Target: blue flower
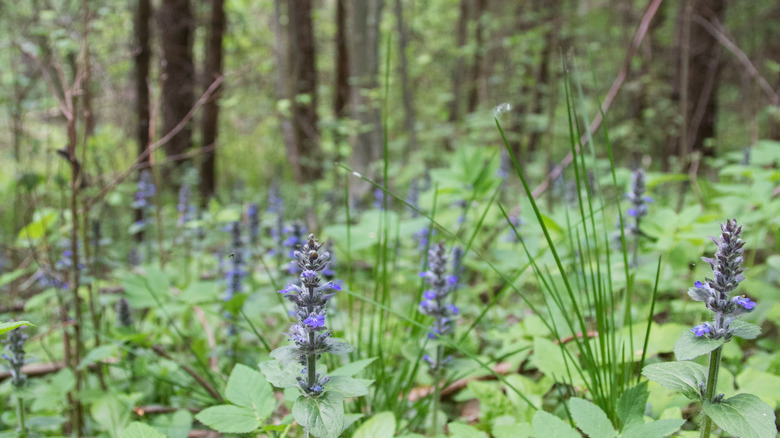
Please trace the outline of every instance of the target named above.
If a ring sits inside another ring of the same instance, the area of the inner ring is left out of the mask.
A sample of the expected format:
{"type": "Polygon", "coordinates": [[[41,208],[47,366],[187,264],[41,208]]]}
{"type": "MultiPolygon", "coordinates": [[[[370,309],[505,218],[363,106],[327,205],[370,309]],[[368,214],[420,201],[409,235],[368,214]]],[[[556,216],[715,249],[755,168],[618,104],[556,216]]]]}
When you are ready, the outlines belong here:
{"type": "Polygon", "coordinates": [[[748,298],[743,295],[744,296],[741,296],[735,297],[733,301],[745,308],[747,310],[751,310],[755,307],[757,303],[752,301],[748,298]]]}
{"type": "Polygon", "coordinates": [[[426,290],[423,295],[427,300],[431,300],[436,299],[436,292],[433,290],[426,290]]]}
{"type": "Polygon", "coordinates": [[[638,213],[637,209],[631,208],[627,210],[627,213],[629,216],[636,217],[638,213]]]}
{"type": "Polygon", "coordinates": [[[703,283],[700,281],[696,281],[694,284],[695,287],[697,288],[701,288],[703,287],[703,283]]]}
{"type": "Polygon", "coordinates": [[[276,291],[279,293],[284,294],[286,294],[295,291],[295,286],[291,284],[288,284],[284,289],[276,291]]]}
{"type": "Polygon", "coordinates": [[[313,328],[318,328],[324,326],[325,319],[325,315],[320,315],[315,313],[311,313],[303,322],[307,325],[313,328]]]}
{"type": "Polygon", "coordinates": [[[342,286],[339,284],[332,281],[329,281],[329,282],[323,285],[322,288],[325,289],[333,289],[339,291],[343,290],[342,289],[342,286]]]}
{"type": "Polygon", "coordinates": [[[447,277],[447,282],[452,286],[454,286],[458,281],[458,277],[455,275],[451,275],[447,277]]]}
{"type": "Polygon", "coordinates": [[[453,304],[449,304],[445,307],[452,313],[450,314],[456,315],[460,312],[459,311],[458,307],[453,304]]]}
{"type": "Polygon", "coordinates": [[[710,333],[710,329],[708,325],[706,324],[700,324],[689,330],[694,333],[695,336],[700,337],[704,335],[706,333],[710,333]]]}
{"type": "Polygon", "coordinates": [[[305,279],[312,279],[316,277],[316,272],[312,270],[306,270],[302,272],[301,276],[305,279]]]}

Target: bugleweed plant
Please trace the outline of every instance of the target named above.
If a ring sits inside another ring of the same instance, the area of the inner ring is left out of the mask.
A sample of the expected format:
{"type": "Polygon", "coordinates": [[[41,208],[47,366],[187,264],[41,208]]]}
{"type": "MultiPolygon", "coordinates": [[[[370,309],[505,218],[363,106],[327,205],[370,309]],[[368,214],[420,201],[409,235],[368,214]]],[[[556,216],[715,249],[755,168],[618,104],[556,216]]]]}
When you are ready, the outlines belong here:
{"type": "Polygon", "coordinates": [[[712,314],[712,322],[704,322],[683,333],[674,346],[674,351],[678,361],[648,365],[642,370],[645,376],[669,389],[679,391],[688,398],[702,403],[702,418],[700,432],[702,438],[709,437],[714,423],[729,434],[742,437],[770,438],[776,436],[775,417],[773,409],[753,394],[742,393],[724,400],[725,394],[717,394],[716,387],[722,355],[723,345],[736,336],[745,339],[755,339],[760,333],[760,327],[737,319],[741,315],[752,311],[757,304],[745,295],[732,294],[744,279],[742,231],[735,219],[729,219],[721,227],[721,236],[712,239],[718,247],[713,258],[701,258],[712,267],[713,277],[697,281],[687,294],[694,300],[703,302],[712,314]],[[707,368],[691,360],[709,353],[709,366],[707,368]]]}
{"type": "Polygon", "coordinates": [[[26,376],[21,372],[25,362],[25,356],[24,343],[28,336],[22,332],[23,328],[19,327],[10,331],[7,337],[6,345],[5,349],[7,354],[3,353],[2,357],[8,361],[10,367],[11,379],[12,384],[16,390],[16,412],[18,428],[17,429],[18,436],[24,438],[26,435],[25,418],[24,401],[20,390],[26,384],[26,376]]]}
{"type": "Polygon", "coordinates": [[[631,190],[625,195],[632,205],[627,211],[628,216],[633,217],[635,221],[627,226],[627,231],[634,237],[632,261],[631,265],[635,267],[638,266],[639,246],[642,235],[640,227],[641,219],[648,214],[648,204],[653,202],[653,198],[649,196],[644,195],[646,187],[646,178],[644,169],[640,168],[633,172],[631,183],[631,190]]]}

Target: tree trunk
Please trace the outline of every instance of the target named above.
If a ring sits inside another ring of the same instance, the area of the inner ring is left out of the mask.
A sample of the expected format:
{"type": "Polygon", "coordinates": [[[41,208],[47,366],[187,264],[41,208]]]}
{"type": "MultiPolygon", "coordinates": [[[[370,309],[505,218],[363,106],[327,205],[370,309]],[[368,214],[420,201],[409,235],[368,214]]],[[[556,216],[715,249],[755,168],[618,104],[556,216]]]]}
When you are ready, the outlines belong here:
{"type": "MultiPolygon", "coordinates": [[[[150,22],[152,14],[151,0],[138,0],[135,15],[134,27],[135,41],[134,57],[135,69],[135,108],[137,119],[136,133],[137,145],[137,153],[140,158],[150,144],[150,109],[149,86],[149,75],[151,58],[150,37],[150,22]]],[[[135,211],[135,222],[143,221],[143,210],[138,207],[135,211]]],[[[135,234],[136,240],[140,242],[145,238],[142,230],[135,234]]],[[[151,155],[147,155],[142,161],[146,163],[150,162],[151,155]]]]}
{"type": "MultiPolygon", "coordinates": [[[[200,180],[200,191],[204,203],[215,193],[216,175],[216,151],[218,132],[219,100],[221,93],[221,84],[214,92],[204,106],[204,112],[202,126],[202,147],[204,151],[202,156],[200,180]]],[[[203,89],[208,89],[210,85],[222,75],[222,68],[223,52],[222,43],[226,22],[224,10],[224,0],[211,0],[211,16],[205,58],[203,89]]]]}
{"type": "MultiPolygon", "coordinates": [[[[189,0],[162,0],[159,16],[160,35],[162,43],[163,55],[162,65],[163,77],[162,97],[163,135],[172,131],[182,121],[192,108],[194,104],[194,68],[192,50],[192,37],[194,25],[194,20],[189,0]]],[[[180,155],[188,150],[192,144],[192,131],[191,126],[188,122],[185,127],[175,135],[163,146],[167,155],[172,156],[180,155]]]]}
{"type": "Polygon", "coordinates": [[[459,0],[459,13],[456,34],[456,45],[457,43],[455,65],[453,71],[453,81],[452,100],[450,104],[449,121],[454,123],[460,121],[460,109],[461,91],[463,84],[463,72],[465,68],[465,60],[462,52],[467,40],[467,29],[469,6],[468,0],[459,0]]]}
{"type": "Polygon", "coordinates": [[[404,23],[402,0],[395,0],[394,5],[396,20],[397,30],[399,34],[399,54],[398,73],[401,81],[402,95],[402,99],[404,110],[404,129],[407,131],[408,137],[407,145],[405,149],[404,157],[408,157],[410,153],[417,148],[416,143],[417,143],[415,130],[416,116],[414,104],[414,100],[408,74],[408,65],[406,52],[409,40],[409,32],[404,23]]]}
{"type": "Polygon", "coordinates": [[[482,77],[482,71],[484,59],[484,46],[483,42],[484,38],[484,29],[482,23],[482,16],[487,7],[487,0],[476,0],[476,8],[474,16],[476,23],[475,39],[476,47],[471,73],[470,82],[470,89],[468,103],[468,112],[473,113],[477,108],[480,98],[480,81],[482,77]]]}
{"type": "MultiPolygon", "coordinates": [[[[683,16],[683,27],[690,20],[688,30],[688,37],[688,41],[680,41],[683,49],[687,48],[687,56],[681,56],[680,70],[686,73],[678,75],[683,91],[680,95],[685,124],[678,154],[684,157],[689,152],[699,151],[708,156],[715,156],[715,146],[705,144],[705,140],[715,137],[715,125],[718,106],[717,94],[718,82],[722,65],[720,61],[721,46],[713,36],[703,27],[688,17],[683,16]]],[[[725,14],[726,5],[725,0],[687,0],[691,2],[690,11],[706,20],[714,18],[722,22],[725,14]]],[[[687,11],[683,6],[680,13],[684,15],[687,11]]]]}
{"type": "Polygon", "coordinates": [[[337,30],[335,44],[336,42],[336,65],[334,103],[333,109],[336,119],[340,119],[344,117],[350,98],[349,75],[349,59],[347,45],[347,21],[346,0],[336,0],[336,22],[337,30]]]}
{"type": "MultiPolygon", "coordinates": [[[[544,114],[544,108],[543,103],[546,99],[552,105],[552,101],[547,97],[551,95],[551,88],[557,86],[556,81],[551,81],[550,74],[551,63],[555,61],[554,55],[558,46],[561,11],[561,6],[559,2],[555,1],[550,3],[546,8],[545,24],[547,27],[544,38],[544,45],[539,66],[534,85],[533,106],[531,112],[541,118],[544,114]]],[[[546,130],[536,129],[530,135],[528,145],[528,152],[534,152],[537,150],[540,141],[546,130]]],[[[537,2],[534,3],[539,7],[546,7],[537,2]]],[[[545,124],[549,125],[552,121],[548,119],[545,124]]]]}
{"type": "MultiPolygon", "coordinates": [[[[275,89],[277,102],[288,98],[288,73],[290,69],[287,56],[287,34],[282,17],[287,15],[282,9],[285,0],[274,0],[274,15],[272,23],[274,34],[274,45],[273,49],[276,67],[275,89]]],[[[303,179],[297,150],[291,124],[287,115],[282,112],[278,112],[277,115],[280,125],[284,142],[294,179],[299,182],[303,179]]]]}
{"type": "MultiPolygon", "coordinates": [[[[381,116],[378,103],[370,98],[371,90],[378,88],[379,58],[379,29],[383,0],[351,0],[351,22],[352,31],[350,72],[352,89],[351,93],[353,117],[359,124],[352,155],[352,165],[354,169],[371,179],[376,179],[376,173],[372,167],[373,163],[381,158],[382,144],[381,116]]],[[[368,193],[370,185],[358,179],[352,179],[353,185],[351,193],[354,199],[360,199],[368,193]]]]}
{"type": "Polygon", "coordinates": [[[315,50],[313,30],[311,16],[311,0],[288,0],[289,68],[289,98],[291,102],[292,116],[292,130],[301,169],[301,182],[313,182],[322,177],[322,153],[319,143],[318,119],[316,110],[317,106],[317,75],[315,61],[315,50]]]}

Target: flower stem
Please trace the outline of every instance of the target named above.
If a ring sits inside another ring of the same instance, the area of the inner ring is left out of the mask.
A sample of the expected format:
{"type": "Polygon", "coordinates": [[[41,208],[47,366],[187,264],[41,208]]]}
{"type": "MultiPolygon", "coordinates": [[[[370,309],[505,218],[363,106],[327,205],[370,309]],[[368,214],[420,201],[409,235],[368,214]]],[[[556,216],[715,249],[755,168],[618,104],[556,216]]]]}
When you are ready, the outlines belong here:
{"type": "MultiPolygon", "coordinates": [[[[722,354],[722,346],[721,346],[711,352],[710,358],[708,375],[704,401],[712,401],[715,393],[720,362],[722,354]]],[[[702,438],[708,438],[710,435],[712,427],[712,421],[710,417],[706,415],[706,413],[702,412],[703,417],[700,436],[702,438]]]]}
{"type": "Polygon", "coordinates": [[[432,431],[431,435],[434,436],[438,433],[438,413],[440,404],[441,392],[441,382],[443,373],[443,369],[441,366],[443,358],[443,345],[438,345],[436,349],[436,369],[434,375],[433,411],[432,426],[432,431]]]}
{"type": "Polygon", "coordinates": [[[24,411],[24,402],[21,396],[17,394],[17,407],[16,405],[18,424],[18,438],[25,438],[26,436],[25,418],[24,411]]]}
{"type": "MultiPolygon", "coordinates": [[[[312,354],[307,357],[308,382],[307,382],[309,390],[317,384],[316,373],[316,354],[312,354]]],[[[315,332],[310,330],[309,335],[309,341],[310,345],[314,345],[315,341],[315,332]]]]}

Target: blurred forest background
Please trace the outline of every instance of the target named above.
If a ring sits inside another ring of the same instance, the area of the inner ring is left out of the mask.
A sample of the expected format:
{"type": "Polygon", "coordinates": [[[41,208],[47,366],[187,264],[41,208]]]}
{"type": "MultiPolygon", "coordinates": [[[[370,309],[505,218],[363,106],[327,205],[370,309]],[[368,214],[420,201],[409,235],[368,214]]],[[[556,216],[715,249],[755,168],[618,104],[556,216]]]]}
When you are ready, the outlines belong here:
{"type": "MultiPolygon", "coordinates": [[[[176,188],[190,166],[198,169],[201,200],[227,195],[242,187],[255,189],[319,181],[324,194],[342,174],[333,163],[343,162],[375,181],[386,128],[393,177],[402,182],[447,159],[447,152],[465,145],[500,148],[491,115],[503,103],[512,107],[500,117],[523,164],[538,163],[531,171],[542,179],[569,149],[562,79],[565,67],[577,75],[594,127],[600,122],[599,105],[603,106],[619,163],[633,168],[642,161],[656,170],[684,173],[728,152],[745,151],[760,138],[779,139],[780,3],[774,0],[731,1],[723,0],[529,0],[507,1],[485,0],[158,0],[109,1],[29,0],[1,4],[0,147],[2,158],[3,235],[12,236],[28,221],[34,207],[24,207],[16,183],[30,189],[42,182],[62,184],[71,177],[70,166],[79,166],[82,188],[92,188],[97,200],[119,182],[136,180],[137,170],[155,165],[160,185],[176,188]]],[[[367,198],[369,186],[357,184],[352,191],[356,198],[367,198]]]]}

